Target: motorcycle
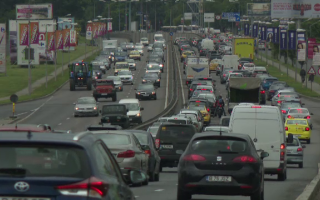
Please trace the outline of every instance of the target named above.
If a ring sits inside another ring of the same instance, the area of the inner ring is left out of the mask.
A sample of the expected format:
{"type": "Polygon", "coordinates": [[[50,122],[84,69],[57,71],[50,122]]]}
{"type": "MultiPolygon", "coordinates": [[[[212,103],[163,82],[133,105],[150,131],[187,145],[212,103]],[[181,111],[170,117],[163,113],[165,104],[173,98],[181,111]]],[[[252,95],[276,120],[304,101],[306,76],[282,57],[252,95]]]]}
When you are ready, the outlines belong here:
{"type": "Polygon", "coordinates": [[[217,113],[219,118],[220,119],[223,113],[223,111],[222,106],[219,106],[218,109],[217,113]]]}

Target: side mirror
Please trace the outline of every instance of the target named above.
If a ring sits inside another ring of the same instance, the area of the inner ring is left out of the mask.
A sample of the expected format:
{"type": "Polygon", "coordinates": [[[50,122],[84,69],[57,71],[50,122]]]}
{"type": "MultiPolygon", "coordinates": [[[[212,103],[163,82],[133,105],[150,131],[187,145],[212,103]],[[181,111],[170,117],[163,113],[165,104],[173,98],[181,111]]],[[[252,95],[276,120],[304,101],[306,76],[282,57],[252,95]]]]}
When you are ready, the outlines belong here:
{"type": "Polygon", "coordinates": [[[269,153],[267,152],[263,152],[265,151],[261,152],[260,157],[262,159],[263,159],[269,156],[269,153]]]}
{"type": "Polygon", "coordinates": [[[302,148],[306,148],[306,145],[302,145],[302,148]]]}
{"type": "Polygon", "coordinates": [[[150,147],[147,145],[141,145],[141,148],[144,152],[146,150],[150,150],[150,147]]]}
{"type": "Polygon", "coordinates": [[[310,113],[310,115],[313,115],[313,113],[310,113]]]}
{"type": "Polygon", "coordinates": [[[176,154],[182,155],[184,152],[183,150],[176,150],[176,154]]]}
{"type": "Polygon", "coordinates": [[[140,111],[144,110],[143,106],[142,108],[141,106],[140,111]]]}
{"type": "Polygon", "coordinates": [[[145,172],[137,170],[131,169],[127,169],[121,168],[122,175],[127,185],[140,185],[145,182],[146,182],[147,178],[147,174],[145,172]]]}
{"type": "Polygon", "coordinates": [[[289,133],[287,139],[287,143],[293,143],[293,134],[289,133]]]}
{"type": "Polygon", "coordinates": [[[305,105],[305,103],[302,103],[302,105],[305,105]]]}

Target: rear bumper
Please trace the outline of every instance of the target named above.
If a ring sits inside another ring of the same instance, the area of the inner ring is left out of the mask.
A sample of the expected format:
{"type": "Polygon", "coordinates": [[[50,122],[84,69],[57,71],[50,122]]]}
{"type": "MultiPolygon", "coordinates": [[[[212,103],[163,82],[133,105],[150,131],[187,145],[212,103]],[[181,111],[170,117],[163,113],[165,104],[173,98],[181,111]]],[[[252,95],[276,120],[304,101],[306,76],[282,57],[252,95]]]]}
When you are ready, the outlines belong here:
{"type": "Polygon", "coordinates": [[[298,155],[300,154],[287,154],[287,164],[296,164],[303,163],[303,156],[302,154],[298,155]]]}
{"type": "Polygon", "coordinates": [[[176,167],[178,165],[180,157],[180,155],[169,155],[161,154],[161,152],[159,152],[159,155],[161,159],[161,166],[164,167],[176,167]]]}
{"type": "Polygon", "coordinates": [[[99,94],[93,94],[93,97],[96,98],[110,98],[117,95],[115,94],[117,93],[109,93],[107,94],[103,94],[105,95],[99,94]]]}
{"type": "Polygon", "coordinates": [[[137,93],[136,98],[139,99],[151,99],[156,97],[156,94],[152,95],[152,94],[147,95],[149,96],[139,95],[137,93]]]}
{"type": "Polygon", "coordinates": [[[285,169],[286,168],[284,163],[280,163],[279,167],[277,168],[264,168],[264,173],[267,174],[280,174],[284,173],[285,169]]]}

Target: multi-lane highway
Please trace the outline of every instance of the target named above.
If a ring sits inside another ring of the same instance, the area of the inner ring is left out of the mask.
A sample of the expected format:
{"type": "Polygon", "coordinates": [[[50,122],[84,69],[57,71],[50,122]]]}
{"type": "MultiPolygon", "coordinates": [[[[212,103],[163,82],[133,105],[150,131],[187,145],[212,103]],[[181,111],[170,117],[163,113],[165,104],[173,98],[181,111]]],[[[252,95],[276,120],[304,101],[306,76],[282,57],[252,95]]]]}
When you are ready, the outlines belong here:
{"type": "MultiPolygon", "coordinates": [[[[80,97],[92,95],[92,91],[80,90],[70,92],[68,83],[53,95],[44,99],[35,101],[18,104],[16,110],[22,117],[29,116],[19,123],[30,123],[39,124],[44,123],[49,124],[56,129],[70,129],[75,132],[84,130],[88,125],[99,123],[99,117],[89,117],[73,118],[74,102],[80,97]]],[[[302,100],[310,111],[314,113],[313,118],[314,129],[313,129],[311,142],[304,150],[304,168],[301,169],[294,165],[289,165],[287,173],[288,177],[286,181],[278,181],[276,176],[265,175],[265,200],[293,200],[298,196],[317,173],[317,165],[320,161],[320,139],[319,135],[320,125],[320,109],[318,101],[302,98],[302,100]]],[[[179,87],[179,91],[183,91],[183,93],[179,93],[179,100],[178,111],[187,100],[187,87],[185,84],[185,78],[182,65],[179,61],[180,56],[176,50],[172,52],[170,46],[165,53],[166,59],[165,70],[162,75],[161,86],[157,91],[157,101],[150,100],[141,101],[142,107],[144,107],[142,114],[144,121],[153,117],[160,113],[168,103],[171,90],[168,86],[175,80],[179,87]],[[177,76],[183,79],[173,80],[173,70],[175,67],[177,76]],[[172,63],[173,56],[176,56],[175,63],[172,63]],[[168,68],[169,70],[169,78],[168,75],[168,68]]],[[[177,177],[176,168],[164,168],[160,176],[160,182],[150,182],[148,186],[136,187],[132,189],[138,200],[148,200],[152,198],[154,200],[172,200],[176,199],[177,183],[177,177]]],[[[125,85],[123,92],[118,92],[118,100],[125,98],[135,98],[135,93],[134,88],[140,83],[144,70],[148,53],[143,56],[142,60],[137,63],[137,71],[134,71],[134,85],[125,85]]],[[[211,196],[204,196],[194,195],[192,199],[214,199],[218,200],[229,199],[235,199],[240,200],[251,199],[248,197],[233,197],[211,196]]],[[[221,85],[218,77],[212,74],[213,78],[216,79],[216,97],[220,94],[224,97],[226,96],[225,85],[221,85]]],[[[0,106],[0,117],[7,117],[11,111],[11,106],[0,106]]],[[[110,99],[100,101],[100,106],[105,104],[112,103],[110,99]]],[[[218,118],[213,118],[211,124],[218,124],[218,118]]],[[[113,74],[113,70],[109,70],[105,76],[113,74]]],[[[149,36],[150,40],[153,37],[149,36]]]]}

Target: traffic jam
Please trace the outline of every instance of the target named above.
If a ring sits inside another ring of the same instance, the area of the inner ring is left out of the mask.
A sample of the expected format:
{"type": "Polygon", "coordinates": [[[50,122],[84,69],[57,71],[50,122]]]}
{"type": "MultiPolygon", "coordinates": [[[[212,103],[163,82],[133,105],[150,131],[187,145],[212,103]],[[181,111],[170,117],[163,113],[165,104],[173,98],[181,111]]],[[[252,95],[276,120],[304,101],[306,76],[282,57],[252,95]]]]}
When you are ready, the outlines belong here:
{"type": "MultiPolygon", "coordinates": [[[[96,123],[89,126],[81,132],[55,129],[48,124],[9,124],[0,126],[1,138],[0,154],[7,162],[0,162],[0,172],[6,180],[1,184],[13,184],[14,188],[7,189],[7,195],[25,199],[48,200],[55,198],[85,199],[139,199],[136,193],[140,188],[149,187],[163,181],[161,176],[169,172],[177,174],[176,193],[171,199],[188,200],[197,195],[240,196],[245,196],[253,200],[265,200],[264,179],[265,175],[272,175],[279,181],[286,181],[288,177],[288,167],[304,168],[304,150],[312,141],[312,113],[301,99],[300,95],[289,84],[270,75],[267,66],[255,65],[255,46],[245,47],[241,44],[253,44],[255,39],[219,32],[202,37],[176,36],[171,41],[165,40],[165,32],[156,32],[151,40],[146,37],[141,37],[138,43],[114,39],[102,41],[103,50],[93,61],[87,62],[83,60],[69,65],[70,80],[69,91],[88,90],[92,95],[79,97],[73,105],[73,119],[95,117],[96,123]],[[183,79],[179,101],[185,101],[175,114],[163,116],[142,131],[131,127],[142,125],[145,121],[142,113],[155,111],[143,107],[141,102],[155,102],[164,96],[158,90],[164,87],[164,77],[168,70],[167,65],[173,68],[179,68],[183,79]],[[118,97],[129,87],[134,91],[134,98],[122,98],[118,97]],[[169,63],[167,55],[171,48],[177,63],[169,63]]],[[[5,197],[1,199],[15,199],[5,197]]]]}

